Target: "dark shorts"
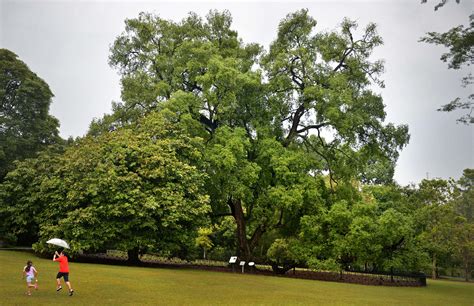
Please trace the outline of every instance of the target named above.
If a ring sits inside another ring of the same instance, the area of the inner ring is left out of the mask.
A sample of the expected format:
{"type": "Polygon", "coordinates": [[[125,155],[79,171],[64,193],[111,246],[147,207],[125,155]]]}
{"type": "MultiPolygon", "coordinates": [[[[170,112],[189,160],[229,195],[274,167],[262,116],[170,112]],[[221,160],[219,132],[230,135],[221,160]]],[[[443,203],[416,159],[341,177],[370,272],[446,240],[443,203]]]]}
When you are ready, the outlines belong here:
{"type": "Polygon", "coordinates": [[[64,277],[64,281],[67,282],[69,281],[69,273],[67,272],[58,272],[57,277],[55,278],[60,279],[62,277],[64,277]]]}

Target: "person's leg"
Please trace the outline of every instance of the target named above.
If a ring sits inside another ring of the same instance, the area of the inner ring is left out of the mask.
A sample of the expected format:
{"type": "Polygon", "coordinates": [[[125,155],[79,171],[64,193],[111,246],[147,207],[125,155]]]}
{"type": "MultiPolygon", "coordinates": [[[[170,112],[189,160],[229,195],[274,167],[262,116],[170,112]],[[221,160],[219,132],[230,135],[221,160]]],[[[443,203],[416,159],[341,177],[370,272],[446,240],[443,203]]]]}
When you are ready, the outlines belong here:
{"type": "Polygon", "coordinates": [[[72,288],[70,281],[69,283],[68,273],[65,273],[64,276],[64,280],[66,284],[68,287],[69,291],[69,295],[72,296],[74,291],[72,288]]]}
{"type": "Polygon", "coordinates": [[[61,282],[60,284],[60,279],[62,276],[62,275],[60,271],[57,275],[56,282],[57,280],[57,286],[56,290],[58,291],[62,289],[61,282]]]}
{"type": "Polygon", "coordinates": [[[31,290],[29,289],[35,286],[32,284],[32,280],[31,277],[27,276],[27,280],[26,278],[27,284],[27,295],[31,295],[31,290]]]}

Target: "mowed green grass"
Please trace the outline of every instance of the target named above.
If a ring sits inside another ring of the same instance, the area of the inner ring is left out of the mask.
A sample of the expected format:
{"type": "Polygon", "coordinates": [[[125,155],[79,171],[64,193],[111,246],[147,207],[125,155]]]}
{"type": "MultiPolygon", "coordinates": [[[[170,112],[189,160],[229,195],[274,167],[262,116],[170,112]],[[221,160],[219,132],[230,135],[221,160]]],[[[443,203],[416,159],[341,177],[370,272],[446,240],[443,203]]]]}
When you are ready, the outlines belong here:
{"type": "Polygon", "coordinates": [[[429,281],[428,286],[423,288],[381,287],[286,278],[178,269],[167,269],[113,266],[92,264],[70,263],[70,280],[75,290],[74,296],[69,297],[65,288],[59,292],[55,292],[55,278],[58,268],[58,264],[49,260],[37,258],[31,253],[11,251],[0,251],[0,305],[185,305],[474,305],[474,284],[450,281],[429,281]],[[22,269],[28,259],[32,260],[39,273],[40,288],[30,296],[25,296],[25,282],[21,277],[22,269]]]}

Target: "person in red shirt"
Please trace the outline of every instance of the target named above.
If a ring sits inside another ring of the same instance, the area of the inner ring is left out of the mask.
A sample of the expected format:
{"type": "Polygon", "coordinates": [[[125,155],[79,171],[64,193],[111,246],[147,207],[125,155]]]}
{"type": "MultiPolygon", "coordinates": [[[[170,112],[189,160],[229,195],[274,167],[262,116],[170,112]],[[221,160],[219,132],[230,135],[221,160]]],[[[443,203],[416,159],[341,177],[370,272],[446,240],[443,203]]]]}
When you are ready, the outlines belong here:
{"type": "Polygon", "coordinates": [[[53,261],[59,262],[59,264],[60,268],[56,278],[57,282],[57,287],[56,291],[60,291],[62,288],[60,281],[61,277],[63,277],[65,282],[69,289],[69,295],[72,296],[74,291],[72,288],[71,284],[69,281],[69,268],[67,255],[66,257],[62,249],[60,253],[56,251],[53,257],[53,261]]]}

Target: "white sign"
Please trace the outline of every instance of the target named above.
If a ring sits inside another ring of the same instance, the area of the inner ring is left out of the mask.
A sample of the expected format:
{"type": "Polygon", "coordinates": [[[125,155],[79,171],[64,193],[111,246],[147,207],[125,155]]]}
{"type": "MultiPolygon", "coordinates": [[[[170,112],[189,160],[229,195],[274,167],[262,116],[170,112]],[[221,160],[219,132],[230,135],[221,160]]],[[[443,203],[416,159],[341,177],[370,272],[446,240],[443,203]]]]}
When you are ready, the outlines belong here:
{"type": "Polygon", "coordinates": [[[242,273],[244,273],[244,271],[245,261],[240,261],[240,265],[242,268],[242,273]]]}
{"type": "Polygon", "coordinates": [[[256,264],[253,262],[249,262],[248,264],[249,266],[253,266],[256,264]]]}
{"type": "Polygon", "coordinates": [[[231,257],[230,258],[229,263],[231,264],[235,264],[237,260],[237,256],[233,256],[231,257]]]}

